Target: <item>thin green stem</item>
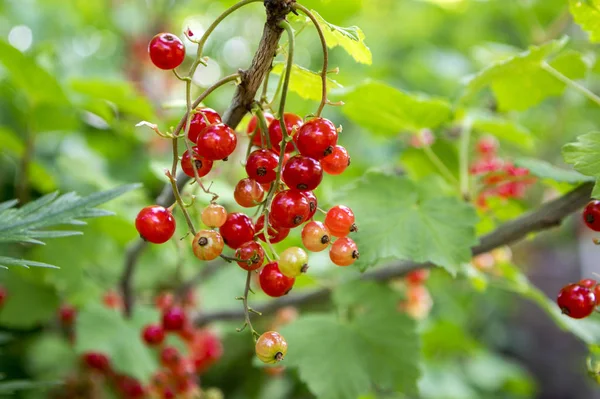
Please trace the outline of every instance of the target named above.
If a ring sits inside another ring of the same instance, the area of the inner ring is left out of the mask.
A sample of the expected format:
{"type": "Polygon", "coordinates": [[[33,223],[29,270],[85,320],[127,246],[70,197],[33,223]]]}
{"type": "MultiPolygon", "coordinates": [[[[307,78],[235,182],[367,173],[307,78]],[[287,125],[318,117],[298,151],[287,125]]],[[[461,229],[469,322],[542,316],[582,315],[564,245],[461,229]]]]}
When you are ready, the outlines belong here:
{"type": "Polygon", "coordinates": [[[463,124],[460,141],[459,156],[459,180],[460,192],[465,200],[470,200],[469,175],[469,151],[472,126],[472,121],[467,118],[463,124]]]}
{"type": "Polygon", "coordinates": [[[248,305],[248,297],[250,289],[250,285],[252,273],[252,271],[248,271],[247,276],[244,293],[243,297],[241,297],[243,303],[244,309],[244,315],[245,323],[243,327],[237,330],[240,332],[247,326],[250,330],[252,335],[255,342],[261,335],[253,328],[250,318],[250,311],[255,312],[248,305]]]}
{"type": "Polygon", "coordinates": [[[181,195],[179,191],[175,177],[167,169],[166,174],[170,181],[175,199],[184,216],[190,232],[194,235],[196,234],[196,230],[193,224],[193,222],[182,199],[181,195]]]}
{"type": "Polygon", "coordinates": [[[274,104],[279,95],[280,92],[285,78],[285,74],[283,71],[278,81],[278,84],[274,93],[273,96],[272,100],[268,103],[269,108],[274,109],[274,104]]]}
{"type": "Polygon", "coordinates": [[[590,100],[600,106],[600,97],[592,92],[590,90],[576,82],[567,77],[551,66],[546,62],[542,62],[541,67],[548,72],[554,77],[567,85],[572,88],[578,91],[590,100]]]}
{"type": "Polygon", "coordinates": [[[260,108],[256,110],[256,114],[258,119],[258,124],[256,125],[260,125],[261,135],[261,142],[263,145],[266,143],[267,148],[271,148],[271,145],[270,136],[268,132],[268,124],[263,112],[260,108]]]}
{"type": "Polygon", "coordinates": [[[454,175],[448,168],[444,163],[431,148],[430,146],[426,145],[422,147],[425,154],[428,158],[438,169],[442,175],[450,181],[458,185],[459,183],[458,179],[454,175]]]}

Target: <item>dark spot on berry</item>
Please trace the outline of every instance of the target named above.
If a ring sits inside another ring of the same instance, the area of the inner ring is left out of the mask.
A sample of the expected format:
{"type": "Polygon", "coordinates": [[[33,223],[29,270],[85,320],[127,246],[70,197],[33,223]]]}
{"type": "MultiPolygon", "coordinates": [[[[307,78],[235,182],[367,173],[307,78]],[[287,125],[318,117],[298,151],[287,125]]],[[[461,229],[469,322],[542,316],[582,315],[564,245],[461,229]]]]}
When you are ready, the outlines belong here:
{"type": "Polygon", "coordinates": [[[589,213],[585,215],[585,219],[588,224],[593,224],[595,221],[594,215],[590,213],[589,213]]]}
{"type": "Polygon", "coordinates": [[[309,267],[308,264],[304,264],[301,269],[300,268],[301,273],[306,273],[309,267]]]}
{"type": "Polygon", "coordinates": [[[148,242],[148,241],[144,236],[140,234],[140,237],[143,241],[148,242]]]}
{"type": "Polygon", "coordinates": [[[358,228],[356,224],[352,224],[352,226],[350,228],[350,232],[357,232],[358,230],[358,228]]]}
{"type": "Polygon", "coordinates": [[[265,176],[267,173],[267,169],[263,166],[257,168],[256,172],[258,176],[265,176]]]}
{"type": "Polygon", "coordinates": [[[333,153],[334,148],[331,146],[329,146],[324,152],[324,156],[327,156],[333,153]]]}
{"type": "Polygon", "coordinates": [[[359,252],[360,251],[354,250],[352,253],[352,258],[354,259],[358,259],[360,255],[359,252]]]}
{"type": "Polygon", "coordinates": [[[279,361],[283,360],[284,357],[282,353],[281,352],[277,352],[275,355],[275,360],[279,361]]]}
{"type": "Polygon", "coordinates": [[[223,159],[221,160],[225,162],[228,161],[228,157],[224,157],[226,158],[223,159]]]}
{"type": "Polygon", "coordinates": [[[350,166],[351,162],[351,158],[349,157],[348,159],[347,166],[350,166]]]}
{"type": "Polygon", "coordinates": [[[198,240],[198,244],[201,246],[204,246],[208,244],[208,239],[206,237],[202,237],[198,240]]]}
{"type": "Polygon", "coordinates": [[[329,235],[323,235],[321,238],[320,242],[323,244],[326,244],[330,242],[330,238],[329,235]]]}
{"type": "Polygon", "coordinates": [[[164,39],[170,42],[175,41],[175,39],[173,35],[167,34],[165,36],[164,34],[164,39]]]}
{"type": "Polygon", "coordinates": [[[200,160],[195,160],[194,163],[197,170],[201,169],[203,165],[202,161],[200,160]]]}
{"type": "Polygon", "coordinates": [[[298,215],[294,217],[293,222],[294,225],[298,225],[301,224],[304,219],[302,216],[298,215]]]}
{"type": "Polygon", "coordinates": [[[315,211],[316,209],[316,203],[312,201],[309,204],[309,208],[311,213],[315,211]]]}
{"type": "Polygon", "coordinates": [[[563,314],[564,314],[568,316],[570,314],[569,310],[565,307],[561,308],[562,315],[563,314]]]}
{"type": "Polygon", "coordinates": [[[289,289],[283,294],[286,295],[291,291],[293,287],[289,289]]]}
{"type": "MultiPolygon", "coordinates": [[[[305,190],[309,187],[305,184],[301,183],[302,184],[298,184],[297,187],[300,190],[305,190]]],[[[312,206],[312,201],[311,204],[312,206]]]]}

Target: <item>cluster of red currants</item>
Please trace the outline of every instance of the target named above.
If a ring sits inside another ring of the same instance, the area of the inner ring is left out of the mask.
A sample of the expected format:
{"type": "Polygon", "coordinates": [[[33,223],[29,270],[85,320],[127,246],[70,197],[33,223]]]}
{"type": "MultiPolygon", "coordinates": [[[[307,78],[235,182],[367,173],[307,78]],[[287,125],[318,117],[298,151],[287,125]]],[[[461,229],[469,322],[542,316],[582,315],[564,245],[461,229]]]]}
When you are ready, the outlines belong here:
{"type": "Polygon", "coordinates": [[[400,311],[407,313],[411,317],[417,320],[427,317],[433,305],[433,301],[428,289],[425,284],[429,277],[430,273],[429,269],[417,269],[407,274],[404,279],[406,298],[400,302],[398,307],[400,311]]]}
{"type": "Polygon", "coordinates": [[[535,178],[531,177],[528,169],[514,166],[512,163],[502,159],[498,155],[499,144],[496,138],[492,136],[485,136],[478,140],[476,144],[477,158],[472,164],[469,171],[472,175],[480,177],[482,187],[478,194],[476,203],[478,207],[485,209],[488,207],[487,200],[492,197],[498,197],[506,199],[513,198],[523,198],[528,187],[535,182],[535,178]]]}

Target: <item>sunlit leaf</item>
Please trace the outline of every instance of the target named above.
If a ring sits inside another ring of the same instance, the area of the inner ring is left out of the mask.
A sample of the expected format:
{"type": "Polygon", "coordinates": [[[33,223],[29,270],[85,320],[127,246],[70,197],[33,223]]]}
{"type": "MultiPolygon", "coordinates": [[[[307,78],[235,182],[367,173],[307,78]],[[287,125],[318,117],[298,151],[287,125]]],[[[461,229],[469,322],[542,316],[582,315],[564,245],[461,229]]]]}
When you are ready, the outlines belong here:
{"type": "MultiPolygon", "coordinates": [[[[318,101],[320,101],[322,96],[322,84],[321,75],[297,65],[293,65],[291,73],[289,89],[303,98],[318,101]]],[[[328,91],[334,88],[341,88],[342,86],[334,80],[327,78],[327,85],[328,91]]],[[[280,63],[274,65],[272,72],[275,74],[279,75],[283,72],[284,65],[280,63]]]]}

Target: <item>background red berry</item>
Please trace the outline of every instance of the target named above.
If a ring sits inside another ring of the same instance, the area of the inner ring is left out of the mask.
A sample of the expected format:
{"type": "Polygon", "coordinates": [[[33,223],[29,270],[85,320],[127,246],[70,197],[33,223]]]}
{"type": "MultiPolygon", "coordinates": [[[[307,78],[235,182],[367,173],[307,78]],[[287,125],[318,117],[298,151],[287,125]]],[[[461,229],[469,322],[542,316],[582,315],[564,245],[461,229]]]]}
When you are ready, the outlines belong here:
{"type": "Polygon", "coordinates": [[[165,331],[178,331],[182,329],[187,321],[187,316],[185,312],[180,306],[174,306],[167,309],[163,312],[162,319],[162,325],[165,331]]]}
{"type": "Polygon", "coordinates": [[[150,324],[143,329],[142,336],[143,340],[149,345],[159,345],[164,341],[165,335],[164,331],[162,326],[157,324],[150,324]]]}

